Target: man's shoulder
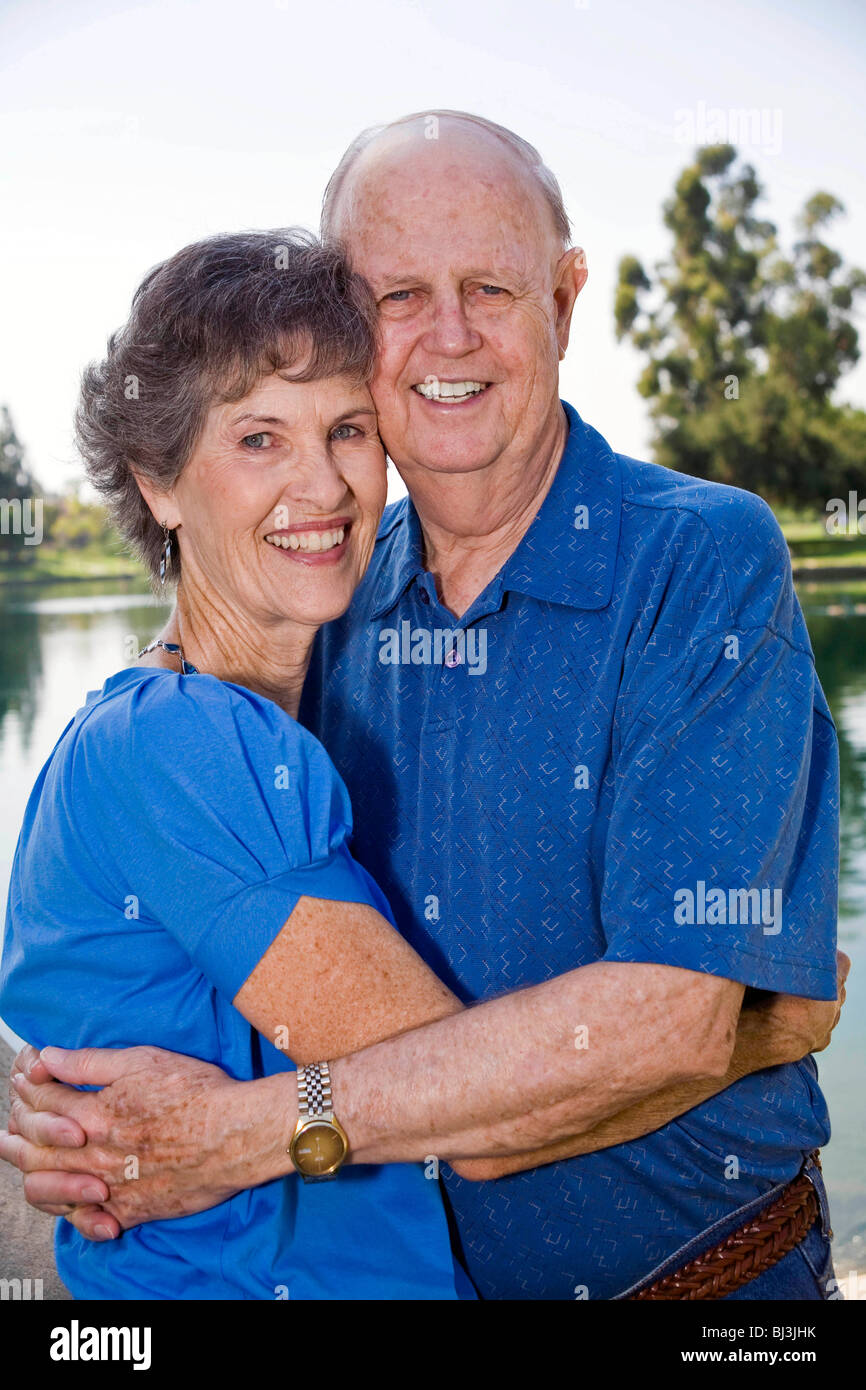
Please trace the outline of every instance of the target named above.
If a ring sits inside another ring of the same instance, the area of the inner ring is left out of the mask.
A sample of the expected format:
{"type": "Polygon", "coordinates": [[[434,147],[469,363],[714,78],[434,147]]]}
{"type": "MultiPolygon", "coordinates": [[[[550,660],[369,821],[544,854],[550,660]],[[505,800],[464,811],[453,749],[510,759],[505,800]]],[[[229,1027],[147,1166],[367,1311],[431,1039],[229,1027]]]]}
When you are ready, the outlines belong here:
{"type": "Polygon", "coordinates": [[[616,454],[621,471],[623,503],[661,514],[678,513],[695,517],[713,534],[719,536],[734,532],[741,533],[744,527],[755,527],[783,539],[772,510],[763,498],[745,489],[696,477],[622,454],[616,454]]]}
{"type": "Polygon", "coordinates": [[[744,489],[699,478],[618,453],[621,474],[624,523],[630,517],[637,547],[663,550],[671,565],[708,574],[713,569],[723,581],[731,608],[745,617],[749,609],[753,621],[761,621],[761,609],[766,617],[775,610],[775,596],[791,584],[790,557],[783,533],[768,503],[758,495],[744,489]]]}

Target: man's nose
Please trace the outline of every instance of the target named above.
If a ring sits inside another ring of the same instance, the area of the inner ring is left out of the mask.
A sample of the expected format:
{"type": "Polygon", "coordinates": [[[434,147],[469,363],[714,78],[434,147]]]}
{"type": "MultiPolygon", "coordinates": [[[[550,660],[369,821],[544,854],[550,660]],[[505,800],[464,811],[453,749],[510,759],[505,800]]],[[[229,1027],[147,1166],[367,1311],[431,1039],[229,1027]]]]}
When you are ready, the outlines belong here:
{"type": "Polygon", "coordinates": [[[481,346],[482,338],[469,321],[463,297],[458,292],[436,297],[431,307],[431,321],[424,337],[424,347],[432,353],[439,353],[446,356],[457,356],[476,350],[481,346]]]}

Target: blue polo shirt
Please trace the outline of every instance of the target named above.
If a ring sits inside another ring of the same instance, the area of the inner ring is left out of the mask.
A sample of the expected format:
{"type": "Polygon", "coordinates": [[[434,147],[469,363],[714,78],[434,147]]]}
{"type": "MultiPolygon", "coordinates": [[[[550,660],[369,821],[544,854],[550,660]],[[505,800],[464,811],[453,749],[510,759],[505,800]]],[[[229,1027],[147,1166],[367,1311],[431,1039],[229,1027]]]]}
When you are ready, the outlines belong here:
{"type": "MultiPolygon", "coordinates": [[[[405,937],[465,1002],[536,984],[595,961],[656,962],[730,978],[757,989],[835,998],[838,782],[837,743],[791,578],[787,547],[769,508],[754,494],[690,478],[616,453],[566,405],[569,433],[563,459],[539,512],[513,556],[459,621],[438,603],[434,580],[424,568],[418,517],[407,498],[387,510],[369,571],[347,615],[321,631],[305,689],[301,718],[321,738],[350,790],[355,815],[354,854],[384,889],[405,937]]],[[[804,1154],[829,1138],[828,1118],[813,1059],[753,1074],[656,1132],[630,1143],[487,1183],[470,1183],[444,1169],[467,1268],[483,1297],[532,1299],[613,1298],[705,1229],[798,1172],[804,1154]]]]}

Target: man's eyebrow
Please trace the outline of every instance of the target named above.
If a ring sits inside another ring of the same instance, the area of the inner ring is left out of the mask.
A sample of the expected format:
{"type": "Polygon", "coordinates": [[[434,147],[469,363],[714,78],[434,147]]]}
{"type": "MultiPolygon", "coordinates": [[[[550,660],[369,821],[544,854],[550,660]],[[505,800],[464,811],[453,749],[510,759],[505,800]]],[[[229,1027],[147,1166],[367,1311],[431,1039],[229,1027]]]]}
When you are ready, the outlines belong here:
{"type": "Polygon", "coordinates": [[[426,283],[423,277],[411,272],[403,273],[391,273],[380,277],[376,277],[376,283],[382,289],[387,289],[399,286],[405,286],[407,283],[412,284],[419,284],[426,283]]]}
{"type": "MultiPolygon", "coordinates": [[[[460,274],[461,281],[481,280],[488,283],[504,280],[511,282],[523,282],[526,277],[525,270],[503,264],[496,266],[489,264],[482,268],[470,267],[460,274]]],[[[379,292],[387,292],[392,289],[403,288],[412,285],[427,286],[429,282],[422,276],[407,272],[403,274],[388,274],[376,278],[376,287],[379,292]]]]}
{"type": "Polygon", "coordinates": [[[507,280],[512,283],[523,282],[526,278],[526,272],[518,267],[504,264],[494,265],[489,264],[483,268],[471,268],[462,275],[462,280],[478,280],[487,283],[493,283],[503,280],[507,280]]]}

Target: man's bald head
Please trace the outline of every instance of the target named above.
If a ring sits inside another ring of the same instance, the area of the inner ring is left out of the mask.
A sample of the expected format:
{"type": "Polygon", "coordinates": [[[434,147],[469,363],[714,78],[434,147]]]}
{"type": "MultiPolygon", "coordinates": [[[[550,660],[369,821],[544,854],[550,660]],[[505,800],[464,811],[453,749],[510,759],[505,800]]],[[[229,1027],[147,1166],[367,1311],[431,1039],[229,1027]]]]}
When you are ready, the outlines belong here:
{"type": "Polygon", "coordinates": [[[493,468],[503,487],[532,460],[545,459],[560,440],[565,420],[558,396],[559,362],[566,351],[573,305],[587,274],[580,249],[569,247],[569,228],[557,186],[535,150],[499,126],[462,113],[432,112],[410,117],[359,138],[342,161],[326,193],[322,234],[345,245],[355,269],[370,283],[378,307],[378,355],[371,388],[383,441],[411,490],[434,476],[479,474],[493,468]]]}
{"type": "Polygon", "coordinates": [[[396,166],[438,146],[441,140],[447,142],[453,156],[484,157],[485,147],[490,157],[509,171],[513,180],[524,183],[544,208],[560,251],[570,246],[571,230],[558,182],[533,146],[510,130],[482,117],[461,111],[436,110],[411,114],[386,125],[370,127],[359,134],[346,151],[328,183],[323,200],[321,226],[323,238],[343,239],[357,185],[364,172],[383,162],[396,166]]]}

